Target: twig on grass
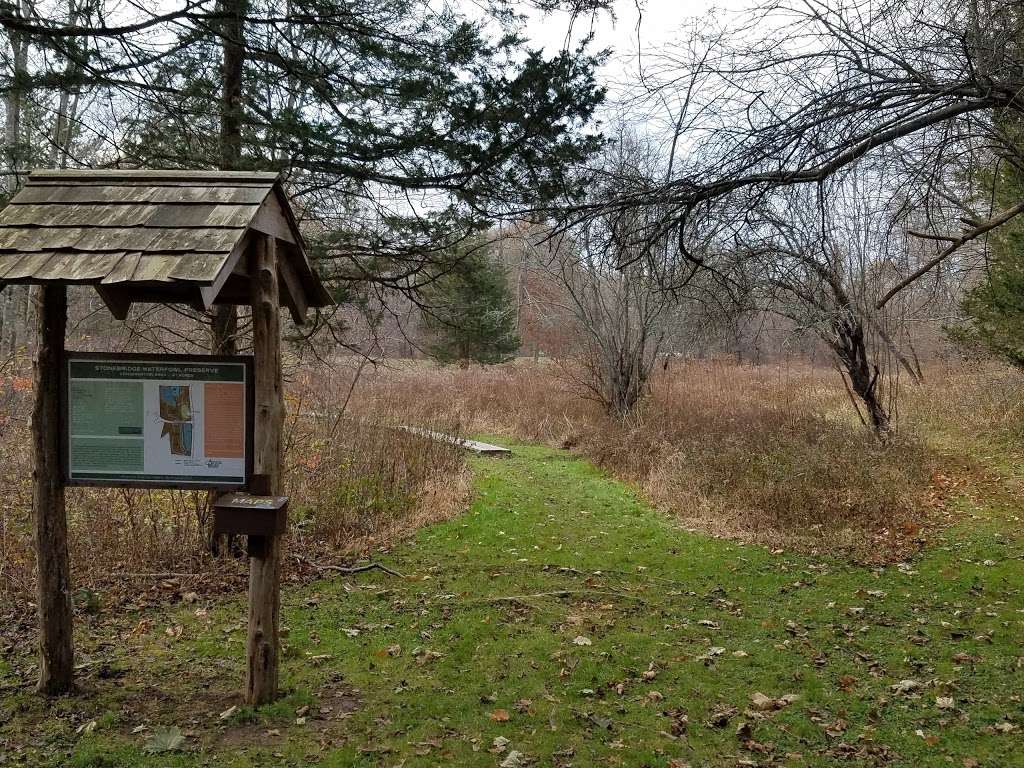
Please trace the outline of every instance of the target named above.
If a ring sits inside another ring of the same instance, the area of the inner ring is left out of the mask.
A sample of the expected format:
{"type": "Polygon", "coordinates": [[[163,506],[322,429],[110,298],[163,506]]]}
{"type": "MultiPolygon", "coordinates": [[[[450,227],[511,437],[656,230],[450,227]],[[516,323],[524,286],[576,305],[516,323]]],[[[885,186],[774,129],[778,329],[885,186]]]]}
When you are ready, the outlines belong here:
{"type": "Polygon", "coordinates": [[[343,574],[356,574],[376,569],[384,572],[395,577],[405,579],[404,575],[378,562],[373,562],[362,565],[349,567],[326,564],[319,564],[299,554],[292,553],[292,557],[299,562],[306,564],[318,570],[335,572],[343,574]]]}
{"type": "Polygon", "coordinates": [[[621,592],[605,590],[558,590],[556,591],[519,595],[482,597],[469,599],[465,602],[524,602],[529,599],[548,598],[548,597],[567,598],[574,596],[592,596],[597,595],[623,598],[641,602],[648,602],[646,598],[621,592]]]}

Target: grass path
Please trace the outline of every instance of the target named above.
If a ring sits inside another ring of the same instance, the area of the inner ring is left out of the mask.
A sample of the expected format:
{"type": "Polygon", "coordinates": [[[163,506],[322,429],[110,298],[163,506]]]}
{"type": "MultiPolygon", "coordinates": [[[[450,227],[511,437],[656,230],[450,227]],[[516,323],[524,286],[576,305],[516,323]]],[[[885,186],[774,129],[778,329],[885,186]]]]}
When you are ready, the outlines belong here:
{"type": "Polygon", "coordinates": [[[917,561],[899,568],[868,569],[743,546],[682,532],[623,487],[567,453],[517,445],[513,459],[472,459],[478,496],[467,515],[422,531],[387,559],[407,580],[372,573],[286,590],[283,617],[288,633],[283,673],[286,700],[263,711],[229,710],[241,673],[244,639],[241,599],[147,616],[114,639],[108,625],[84,629],[80,644],[96,669],[84,694],[46,706],[29,693],[0,697],[0,749],[11,763],[93,766],[439,766],[819,766],[1024,766],[1024,594],[1024,544],[1006,532],[1013,510],[980,511],[917,561]],[[146,754],[147,739],[162,725],[181,729],[187,751],[146,754]]]}

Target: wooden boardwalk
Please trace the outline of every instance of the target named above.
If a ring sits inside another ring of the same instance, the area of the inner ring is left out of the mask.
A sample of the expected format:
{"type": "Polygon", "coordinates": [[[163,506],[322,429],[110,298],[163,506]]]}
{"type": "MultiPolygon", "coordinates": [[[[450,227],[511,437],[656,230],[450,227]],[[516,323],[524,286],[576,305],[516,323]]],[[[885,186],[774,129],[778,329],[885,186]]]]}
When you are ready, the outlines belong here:
{"type": "Polygon", "coordinates": [[[480,455],[495,456],[511,456],[511,450],[504,447],[478,441],[460,438],[442,433],[421,428],[403,425],[400,428],[406,431],[436,440],[453,444],[480,455]]]}

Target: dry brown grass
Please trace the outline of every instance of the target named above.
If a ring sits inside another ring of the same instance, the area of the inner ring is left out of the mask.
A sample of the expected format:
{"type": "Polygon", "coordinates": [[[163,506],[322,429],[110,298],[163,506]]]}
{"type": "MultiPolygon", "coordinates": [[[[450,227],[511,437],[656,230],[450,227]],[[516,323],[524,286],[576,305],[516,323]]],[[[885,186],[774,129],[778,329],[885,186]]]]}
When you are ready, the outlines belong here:
{"type": "Polygon", "coordinates": [[[628,424],[609,419],[568,384],[556,365],[522,362],[494,368],[440,369],[428,364],[401,364],[378,370],[356,398],[355,409],[374,411],[377,397],[391,402],[393,418],[413,420],[421,413],[446,414],[470,432],[482,432],[570,447],[634,485],[653,503],[678,517],[687,528],[779,547],[831,552],[861,560],[891,560],[918,546],[929,527],[940,521],[934,514],[965,465],[965,448],[979,429],[1010,437],[1024,420],[1017,376],[997,366],[933,368],[925,387],[902,386],[900,405],[902,416],[900,433],[883,446],[859,423],[836,373],[802,365],[751,367],[722,362],[677,362],[656,377],[652,395],[628,424]]]}
{"type": "MultiPolygon", "coordinates": [[[[289,547],[318,562],[352,558],[389,545],[424,524],[449,516],[463,509],[470,485],[463,455],[454,447],[366,421],[337,415],[355,371],[344,365],[340,370],[310,369],[290,382],[288,394],[289,415],[286,427],[286,460],[291,501],[289,547]]],[[[100,591],[113,602],[145,587],[162,574],[186,590],[237,588],[245,579],[245,560],[228,557],[216,559],[209,554],[207,541],[209,518],[205,492],[72,488],[67,491],[70,553],[75,587],[100,591]]],[[[34,592],[31,519],[29,416],[31,395],[24,365],[16,375],[0,373],[0,462],[4,467],[0,492],[0,605],[25,606],[34,592]]],[[[424,422],[440,429],[457,430],[457,424],[435,419],[424,422]]],[[[299,564],[286,557],[294,573],[299,564]]]]}
{"type": "MultiPolygon", "coordinates": [[[[488,433],[572,448],[634,486],[690,529],[782,547],[827,551],[864,560],[893,559],[916,546],[969,452],[990,450],[1004,462],[1024,454],[1024,400],[1020,375],[997,366],[934,367],[923,387],[902,386],[900,435],[883,447],[859,425],[835,373],[801,366],[741,367],[726,363],[678,362],[656,378],[653,394],[628,424],[612,420],[577,392],[554,364],[525,362],[490,368],[441,368],[425,363],[400,363],[372,368],[345,361],[336,366],[293,372],[288,388],[287,459],[292,511],[291,548],[317,561],[350,557],[384,547],[426,523],[454,515],[464,509],[470,486],[463,457],[454,448],[394,428],[408,423],[454,433],[488,433]]],[[[147,585],[146,576],[126,581],[124,574],[185,573],[189,588],[236,587],[244,581],[244,560],[214,559],[207,553],[205,494],[188,492],[68,489],[74,584],[94,589],[127,591],[147,585]]],[[[30,502],[27,368],[0,371],[0,604],[26,604],[33,591],[30,502]]]]}

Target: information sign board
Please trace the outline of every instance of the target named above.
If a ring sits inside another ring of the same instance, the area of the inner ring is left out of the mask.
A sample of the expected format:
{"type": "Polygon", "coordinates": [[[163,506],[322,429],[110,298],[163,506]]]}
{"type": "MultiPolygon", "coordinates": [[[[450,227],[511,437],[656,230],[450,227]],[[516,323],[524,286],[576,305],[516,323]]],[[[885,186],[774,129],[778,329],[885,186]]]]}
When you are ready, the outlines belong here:
{"type": "Polygon", "coordinates": [[[138,486],[178,488],[232,488],[245,486],[252,471],[253,369],[251,357],[66,353],[62,385],[63,407],[62,429],[65,483],[72,485],[138,486]]]}

